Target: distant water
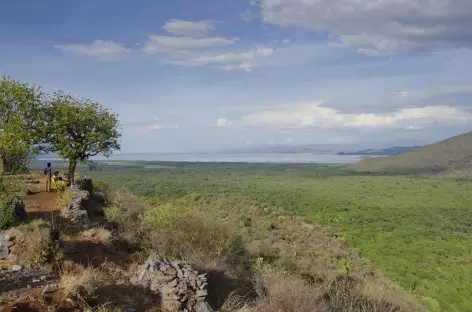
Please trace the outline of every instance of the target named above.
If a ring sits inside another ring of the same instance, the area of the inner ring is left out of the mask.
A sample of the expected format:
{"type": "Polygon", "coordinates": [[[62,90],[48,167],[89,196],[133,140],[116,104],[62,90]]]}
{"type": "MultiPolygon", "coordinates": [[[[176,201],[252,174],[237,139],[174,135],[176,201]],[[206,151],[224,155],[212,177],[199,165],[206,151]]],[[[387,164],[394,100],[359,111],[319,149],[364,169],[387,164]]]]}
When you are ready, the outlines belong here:
{"type": "MultiPolygon", "coordinates": [[[[201,153],[186,154],[182,153],[180,154],[116,154],[111,156],[108,160],[122,161],[166,161],[189,162],[228,162],[232,163],[236,162],[251,163],[301,163],[338,164],[347,164],[357,162],[365,156],[349,155],[311,154],[313,153],[248,153],[226,154],[219,153],[215,154],[201,153]]],[[[107,160],[103,157],[94,157],[94,160],[107,160]]]]}

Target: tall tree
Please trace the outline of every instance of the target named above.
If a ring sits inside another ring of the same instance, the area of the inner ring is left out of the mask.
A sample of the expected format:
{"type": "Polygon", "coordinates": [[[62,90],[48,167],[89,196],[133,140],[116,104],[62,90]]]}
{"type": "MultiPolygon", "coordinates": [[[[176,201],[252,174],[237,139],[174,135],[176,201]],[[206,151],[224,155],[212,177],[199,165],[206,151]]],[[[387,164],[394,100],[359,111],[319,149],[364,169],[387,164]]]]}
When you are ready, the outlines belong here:
{"type": "Polygon", "coordinates": [[[54,94],[49,111],[49,132],[48,139],[51,150],[56,151],[64,158],[69,160],[68,177],[73,184],[76,167],[78,162],[85,162],[91,157],[101,154],[107,157],[114,151],[120,149],[119,139],[121,136],[118,131],[119,125],[118,115],[108,110],[98,103],[85,98],[76,97],[59,92],[54,94]]]}
{"type": "Polygon", "coordinates": [[[43,103],[43,95],[38,87],[14,80],[9,77],[3,76],[0,82],[0,172],[4,174],[6,169],[12,166],[6,162],[12,159],[11,155],[29,155],[35,152],[44,138],[45,114],[43,103]]]}

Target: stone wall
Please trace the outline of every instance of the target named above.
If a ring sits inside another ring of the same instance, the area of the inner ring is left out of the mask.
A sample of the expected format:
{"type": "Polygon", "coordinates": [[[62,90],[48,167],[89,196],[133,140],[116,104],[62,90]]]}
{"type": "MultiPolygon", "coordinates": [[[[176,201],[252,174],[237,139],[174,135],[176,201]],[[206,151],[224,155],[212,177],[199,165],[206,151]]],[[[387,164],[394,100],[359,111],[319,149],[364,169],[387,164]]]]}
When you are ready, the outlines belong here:
{"type": "Polygon", "coordinates": [[[206,302],[208,281],[207,280],[206,274],[200,274],[191,267],[189,263],[177,260],[173,261],[169,261],[165,259],[160,259],[156,254],[152,254],[144,264],[138,267],[137,271],[130,280],[131,284],[142,287],[161,296],[161,305],[163,310],[174,312],[180,311],[189,312],[211,312],[212,310],[206,302]]]}
{"type": "Polygon", "coordinates": [[[91,179],[87,179],[83,180],[79,180],[76,184],[71,186],[65,191],[69,193],[71,197],[68,204],[62,208],[61,212],[61,216],[65,218],[69,219],[75,224],[82,227],[87,228],[92,227],[92,222],[89,217],[86,209],[87,205],[91,198],[93,191],[93,184],[91,179]]]}

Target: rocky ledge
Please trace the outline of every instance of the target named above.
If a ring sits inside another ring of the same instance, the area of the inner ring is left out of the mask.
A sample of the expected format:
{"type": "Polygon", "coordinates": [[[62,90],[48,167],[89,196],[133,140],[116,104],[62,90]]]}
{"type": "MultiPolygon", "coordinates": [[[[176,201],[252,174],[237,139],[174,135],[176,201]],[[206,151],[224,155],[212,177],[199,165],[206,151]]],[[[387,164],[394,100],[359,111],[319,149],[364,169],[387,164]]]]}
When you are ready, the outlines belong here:
{"type": "Polygon", "coordinates": [[[136,274],[131,277],[130,282],[131,284],[142,287],[161,296],[161,306],[165,311],[204,312],[211,312],[212,310],[206,301],[208,293],[207,288],[208,283],[206,274],[201,274],[193,269],[189,263],[177,260],[173,261],[169,261],[165,259],[161,259],[155,254],[150,256],[144,264],[138,267],[136,274]]]}

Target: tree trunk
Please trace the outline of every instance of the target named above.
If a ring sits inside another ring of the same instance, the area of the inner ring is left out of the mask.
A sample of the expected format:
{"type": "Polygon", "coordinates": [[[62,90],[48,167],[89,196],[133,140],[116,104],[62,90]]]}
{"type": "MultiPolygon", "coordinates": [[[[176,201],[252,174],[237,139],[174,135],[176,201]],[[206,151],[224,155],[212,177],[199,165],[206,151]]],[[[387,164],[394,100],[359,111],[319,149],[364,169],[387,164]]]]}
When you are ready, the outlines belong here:
{"type": "Polygon", "coordinates": [[[77,165],[77,160],[75,160],[71,159],[69,163],[68,174],[68,178],[72,186],[76,182],[74,181],[76,165],[77,165]]]}
{"type": "Polygon", "coordinates": [[[0,174],[2,175],[6,174],[7,166],[7,160],[5,155],[0,155],[0,174]]]}

